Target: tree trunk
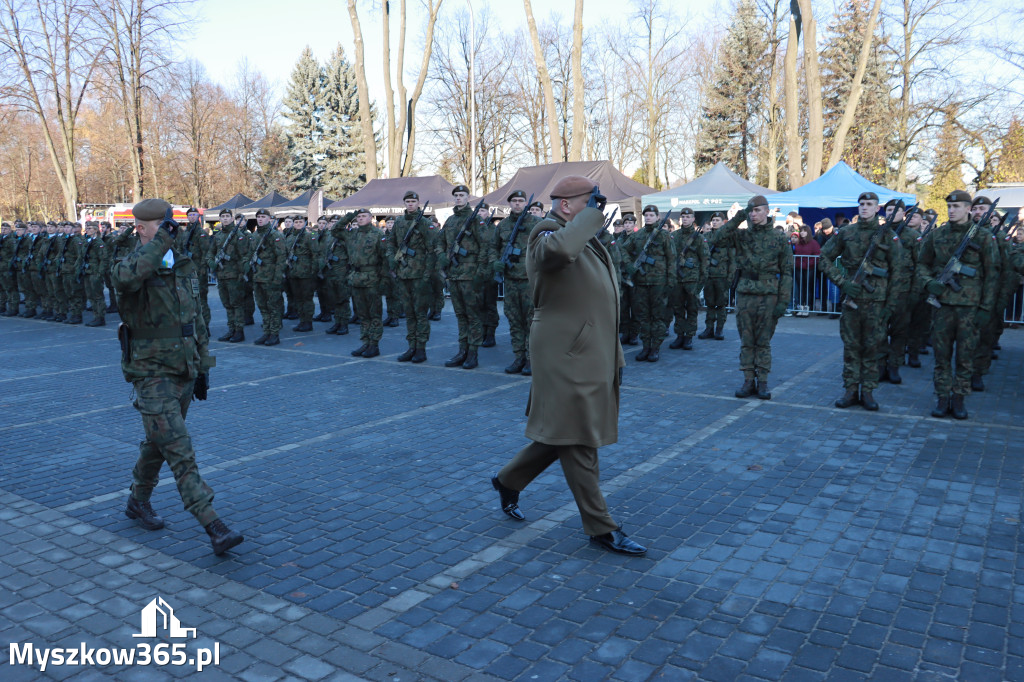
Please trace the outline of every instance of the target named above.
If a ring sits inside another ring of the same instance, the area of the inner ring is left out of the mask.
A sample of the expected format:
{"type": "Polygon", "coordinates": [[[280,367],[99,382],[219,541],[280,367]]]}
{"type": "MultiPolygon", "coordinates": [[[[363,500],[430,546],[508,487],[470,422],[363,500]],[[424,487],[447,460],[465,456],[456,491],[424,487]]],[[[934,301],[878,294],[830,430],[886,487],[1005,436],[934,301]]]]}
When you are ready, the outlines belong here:
{"type": "Polygon", "coordinates": [[[353,30],[355,47],[355,71],[359,104],[360,124],[365,160],[365,173],[367,181],[377,178],[377,153],[372,121],[371,110],[365,67],[363,40],[355,0],[348,0],[348,11],[353,30]]]}
{"type": "Polygon", "coordinates": [[[538,73],[538,77],[544,96],[546,116],[548,122],[550,142],[549,157],[549,162],[554,163],[562,160],[559,153],[560,147],[560,138],[551,78],[547,68],[546,61],[540,42],[530,0],[524,0],[528,26],[532,41],[535,61],[538,73]]]}
{"type": "MultiPolygon", "coordinates": [[[[435,26],[442,0],[428,0],[428,22],[425,40],[424,52],[422,57],[420,71],[412,95],[403,106],[403,114],[400,124],[399,139],[401,139],[401,130],[408,129],[408,139],[401,171],[402,176],[406,176],[412,174],[415,145],[415,116],[416,106],[421,96],[427,74],[433,46],[435,26]]],[[[405,98],[405,88],[400,86],[401,97],[405,98]]],[[[401,36],[404,43],[404,28],[401,36]]],[[[404,18],[404,0],[402,0],[404,18]]]]}
{"type": "Polygon", "coordinates": [[[789,27],[789,33],[784,63],[785,134],[787,153],[789,184],[791,189],[795,189],[803,185],[802,155],[802,141],[799,134],[799,117],[798,104],[799,98],[797,73],[796,71],[798,44],[795,22],[791,15],[789,27]]]}
{"type": "MultiPolygon", "coordinates": [[[[390,57],[391,52],[390,41],[390,0],[382,0],[382,51],[384,78],[385,94],[386,120],[387,168],[388,177],[393,178],[398,174],[398,165],[395,150],[397,144],[395,124],[394,95],[392,80],[390,57]]],[[[402,76],[399,72],[398,77],[400,83],[402,76]]]]}
{"type": "Polygon", "coordinates": [[[846,137],[852,125],[856,111],[863,89],[862,84],[873,41],[873,36],[882,0],[875,0],[870,14],[855,73],[848,98],[842,118],[833,138],[833,145],[828,166],[832,167],[842,160],[846,137]]]}
{"type": "Polygon", "coordinates": [[[583,0],[576,0],[575,5],[574,21],[573,46],[571,58],[571,66],[573,85],[573,123],[568,161],[580,161],[582,157],[582,150],[587,128],[585,120],[584,91],[582,68],[583,12],[583,0]]]}
{"type": "Polygon", "coordinates": [[[807,168],[805,178],[809,180],[817,179],[822,173],[824,150],[824,136],[823,131],[824,121],[818,53],[816,43],[816,23],[813,17],[813,9],[810,0],[799,0],[802,13],[804,42],[803,49],[806,87],[808,108],[807,168]]]}

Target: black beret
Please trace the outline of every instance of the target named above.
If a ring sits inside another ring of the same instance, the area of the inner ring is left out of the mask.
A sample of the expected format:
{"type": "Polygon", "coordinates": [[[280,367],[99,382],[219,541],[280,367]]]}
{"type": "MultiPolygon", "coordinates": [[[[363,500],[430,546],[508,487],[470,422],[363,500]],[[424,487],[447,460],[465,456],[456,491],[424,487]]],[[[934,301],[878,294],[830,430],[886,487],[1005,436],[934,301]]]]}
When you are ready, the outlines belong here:
{"type": "Polygon", "coordinates": [[[222,216],[227,215],[231,217],[232,213],[229,209],[224,209],[220,211],[219,215],[222,216]]]}
{"type": "Polygon", "coordinates": [[[891,205],[896,210],[905,210],[906,206],[904,200],[900,199],[893,198],[886,202],[885,207],[887,210],[891,205]]]}
{"type": "Polygon", "coordinates": [[[769,206],[767,199],[762,195],[755,195],[748,200],[747,205],[747,209],[751,209],[760,206],[769,206]]]}
{"type": "Polygon", "coordinates": [[[196,212],[194,213],[199,213],[199,211],[197,208],[189,206],[185,212],[186,214],[196,212]]]}
{"type": "Polygon", "coordinates": [[[403,201],[411,199],[419,200],[419,194],[414,191],[407,191],[403,197],[403,201]]]}
{"type": "Polygon", "coordinates": [[[488,209],[489,211],[489,205],[485,202],[481,202],[479,205],[478,210],[483,210],[488,209]]]}
{"type": "Polygon", "coordinates": [[[526,193],[521,190],[515,190],[507,197],[507,201],[511,201],[514,198],[518,198],[527,199],[526,193]]]}
{"type": "Polygon", "coordinates": [[[993,202],[989,198],[982,195],[977,195],[974,199],[971,206],[984,205],[992,205],[993,202]]]}
{"type": "Polygon", "coordinates": [[[693,209],[689,207],[684,207],[679,210],[680,215],[694,215],[693,209]]]}
{"type": "Polygon", "coordinates": [[[540,208],[542,212],[544,210],[544,206],[542,202],[540,201],[536,201],[531,204],[528,208],[538,207],[539,208],[540,208]]]}
{"type": "Polygon", "coordinates": [[[625,223],[627,221],[636,222],[636,215],[632,212],[626,212],[622,214],[622,219],[625,223]]]}
{"type": "Polygon", "coordinates": [[[469,188],[463,184],[454,186],[452,190],[452,196],[457,192],[463,192],[467,194],[471,194],[469,188]]]}
{"type": "Polygon", "coordinates": [[[658,207],[652,204],[646,206],[642,209],[642,213],[652,212],[656,214],[660,214],[658,207]]]}
{"type": "Polygon", "coordinates": [[[719,211],[720,212],[714,212],[710,217],[710,219],[719,218],[723,220],[727,219],[726,218],[725,214],[719,211]]]}
{"type": "Polygon", "coordinates": [[[946,203],[960,202],[971,203],[972,201],[970,194],[963,190],[955,190],[948,195],[945,199],[946,203]]]}
{"type": "Polygon", "coordinates": [[[930,209],[928,209],[924,211],[925,215],[932,216],[936,216],[938,212],[934,209],[928,208],[930,209]]]}
{"type": "Polygon", "coordinates": [[[296,215],[292,217],[293,221],[298,220],[307,221],[307,216],[296,215]]]}
{"type": "Polygon", "coordinates": [[[257,211],[255,215],[257,216],[262,215],[264,215],[270,217],[270,212],[266,208],[262,208],[258,210],[257,211]]]}
{"type": "Polygon", "coordinates": [[[868,191],[860,194],[858,198],[858,202],[867,200],[870,201],[878,201],[879,199],[877,194],[873,192],[868,191]]]}
{"type": "Polygon", "coordinates": [[[149,221],[154,220],[161,220],[165,217],[167,210],[172,207],[168,202],[162,199],[146,199],[136,204],[132,210],[132,214],[136,219],[149,221]]]}

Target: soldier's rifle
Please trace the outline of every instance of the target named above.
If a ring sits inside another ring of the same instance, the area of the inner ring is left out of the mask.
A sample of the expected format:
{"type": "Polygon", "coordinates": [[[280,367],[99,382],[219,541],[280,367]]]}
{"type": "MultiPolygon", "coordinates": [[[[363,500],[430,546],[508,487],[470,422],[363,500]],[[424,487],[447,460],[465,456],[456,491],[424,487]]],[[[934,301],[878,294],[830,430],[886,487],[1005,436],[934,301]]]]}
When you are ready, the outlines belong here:
{"type": "Polygon", "coordinates": [[[27,235],[23,238],[29,240],[28,254],[27,258],[25,258],[22,264],[22,273],[24,274],[29,273],[30,265],[34,260],[35,256],[34,245],[35,241],[32,237],[27,235]]]}
{"type": "Polygon", "coordinates": [[[63,269],[63,266],[66,261],[66,253],[70,242],[73,235],[68,234],[67,236],[66,234],[62,246],[58,259],[58,272],[63,269]]]}
{"type": "MultiPolygon", "coordinates": [[[[871,260],[881,241],[886,230],[890,229],[887,223],[879,220],[879,225],[876,232],[872,236],[860,264],[850,281],[860,285],[866,292],[875,292],[875,287],[867,281],[867,276],[887,277],[889,273],[886,269],[875,266],[871,260]]],[[[855,310],[860,307],[848,295],[842,305],[855,310]]]]}
{"type": "Polygon", "coordinates": [[[707,219],[698,226],[694,226],[693,231],[677,255],[679,259],[684,259],[684,262],[679,264],[677,268],[677,275],[681,277],[685,274],[684,268],[688,269],[692,269],[693,265],[687,265],[690,261],[690,259],[685,259],[684,255],[691,247],[696,237],[702,234],[703,228],[707,221],[707,219]]]}
{"type": "Polygon", "coordinates": [[[468,214],[467,218],[459,232],[457,233],[453,244],[447,255],[447,265],[445,271],[450,267],[459,265],[459,258],[467,256],[469,252],[460,244],[474,221],[478,221],[478,214],[480,209],[484,203],[484,199],[481,199],[473,210],[468,214]]]}
{"type": "Polygon", "coordinates": [[[199,222],[193,223],[187,234],[185,242],[183,246],[183,255],[191,260],[193,254],[191,248],[192,242],[196,232],[200,229],[200,221],[199,222]]]}
{"type": "Polygon", "coordinates": [[[327,271],[333,268],[333,263],[339,261],[340,257],[336,256],[334,252],[340,240],[337,236],[331,235],[333,241],[323,264],[318,272],[317,277],[320,280],[325,280],[327,271]]]}
{"type": "Polygon", "coordinates": [[[646,266],[655,264],[656,260],[647,253],[656,236],[660,233],[672,214],[672,210],[666,215],[649,234],[626,276],[623,280],[628,286],[633,287],[635,286],[632,280],[632,275],[637,272],[644,274],[646,266]]]}
{"type": "Polygon", "coordinates": [[[607,229],[611,224],[615,216],[618,212],[618,206],[615,206],[612,212],[606,219],[602,226],[597,232],[595,236],[599,236],[603,233],[607,231],[607,229]]]}
{"type": "Polygon", "coordinates": [[[234,240],[240,227],[241,226],[236,224],[223,243],[215,258],[214,265],[214,272],[217,273],[222,268],[224,263],[230,261],[231,259],[227,252],[227,248],[234,240]]]}
{"type": "Polygon", "coordinates": [[[405,234],[399,248],[399,252],[396,257],[396,262],[402,262],[406,256],[414,256],[417,252],[409,246],[412,235],[423,216],[426,209],[429,205],[429,199],[421,208],[413,220],[411,225],[405,234]]]}
{"type": "MultiPolygon", "coordinates": [[[[996,199],[985,214],[969,228],[957,248],[951,256],[947,263],[935,280],[957,292],[961,291],[963,287],[956,276],[961,274],[967,277],[974,277],[978,274],[975,268],[962,264],[961,259],[967,249],[978,250],[982,248],[973,242],[973,238],[977,233],[981,226],[986,225],[1000,200],[996,199]]],[[[934,294],[929,294],[926,302],[936,308],[942,308],[941,303],[934,294]]]]}
{"type": "Polygon", "coordinates": [[[253,271],[257,267],[263,264],[263,260],[259,256],[267,238],[271,233],[276,232],[278,222],[275,218],[272,222],[268,223],[268,228],[261,238],[248,262],[248,266],[243,276],[244,281],[249,281],[249,273],[253,271]]]}
{"type": "Polygon", "coordinates": [[[289,275],[293,262],[298,262],[298,256],[295,255],[295,251],[298,244],[304,234],[307,234],[307,230],[304,228],[296,231],[295,237],[292,243],[286,258],[285,270],[284,271],[285,276],[289,275]]]}
{"type": "Polygon", "coordinates": [[[91,249],[94,243],[100,239],[98,237],[94,239],[88,240],[82,253],[82,261],[78,269],[76,276],[76,282],[81,283],[85,274],[91,270],[91,265],[89,260],[91,249]]]}
{"type": "Polygon", "coordinates": [[[53,249],[56,238],[56,235],[46,237],[48,238],[48,243],[44,254],[43,255],[43,261],[40,270],[40,276],[45,277],[47,273],[47,268],[51,263],[50,256],[53,249]]]}
{"type": "MultiPolygon", "coordinates": [[[[496,272],[493,279],[498,283],[503,283],[504,279],[504,271],[514,262],[518,262],[523,250],[516,247],[515,243],[524,219],[529,210],[525,207],[514,224],[510,235],[499,260],[503,267],[501,272],[496,272]]],[[[534,195],[532,192],[525,206],[528,207],[532,204],[534,195]]]]}
{"type": "Polygon", "coordinates": [[[24,235],[20,238],[15,235],[16,244],[15,249],[9,264],[9,270],[12,274],[16,272],[16,267],[21,246],[25,239],[24,235]]]}
{"type": "Polygon", "coordinates": [[[934,214],[922,231],[920,236],[918,237],[917,241],[922,241],[927,234],[933,229],[936,223],[938,218],[938,214],[934,214]]]}

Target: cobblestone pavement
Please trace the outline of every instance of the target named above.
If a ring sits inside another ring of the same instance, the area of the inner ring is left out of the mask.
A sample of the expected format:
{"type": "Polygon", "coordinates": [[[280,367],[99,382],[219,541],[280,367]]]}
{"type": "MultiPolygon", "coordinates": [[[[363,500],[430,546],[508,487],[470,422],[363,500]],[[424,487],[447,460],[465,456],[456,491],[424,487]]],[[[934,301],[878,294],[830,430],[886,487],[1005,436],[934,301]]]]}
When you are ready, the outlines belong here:
{"type": "MultiPolygon", "coordinates": [[[[615,518],[650,551],[644,559],[610,555],[587,544],[571,497],[556,465],[521,496],[528,522],[519,525],[502,515],[488,479],[522,444],[529,379],[502,373],[511,356],[504,319],[495,349],[481,349],[479,370],[445,369],[441,363],[456,351],[454,318],[449,307],[433,329],[425,365],[398,364],[406,330],[386,329],[380,358],[353,360],[358,335],[294,334],[288,325],[278,348],[213,343],[218,360],[208,402],[193,404],[188,421],[203,475],[217,491],[216,509],[247,538],[237,551],[215,558],[204,533],[184,510],[167,469],[152,501],[168,528],[147,533],[122,514],[142,426],[120,373],[114,326],[94,329],[12,318],[0,318],[0,641],[44,648],[135,647],[142,607],[162,596],[184,626],[198,629],[190,647],[220,647],[219,663],[204,670],[200,679],[541,680],[1024,680],[1024,563],[1019,554],[1024,453],[1024,331],[1007,331],[985,393],[970,396],[968,422],[931,419],[931,355],[920,370],[904,368],[904,384],[879,388],[880,413],[837,409],[842,351],[835,320],[784,318],[775,337],[771,401],[736,400],[738,340],[730,317],[727,341],[697,341],[695,352],[666,350],[658,364],[633,362],[637,348],[628,348],[618,444],[601,450],[603,487],[615,518]]],[[[186,666],[31,666],[3,661],[0,680],[52,678],[148,680],[196,675],[186,666]]],[[[214,337],[225,331],[224,314],[211,291],[214,337]]]]}

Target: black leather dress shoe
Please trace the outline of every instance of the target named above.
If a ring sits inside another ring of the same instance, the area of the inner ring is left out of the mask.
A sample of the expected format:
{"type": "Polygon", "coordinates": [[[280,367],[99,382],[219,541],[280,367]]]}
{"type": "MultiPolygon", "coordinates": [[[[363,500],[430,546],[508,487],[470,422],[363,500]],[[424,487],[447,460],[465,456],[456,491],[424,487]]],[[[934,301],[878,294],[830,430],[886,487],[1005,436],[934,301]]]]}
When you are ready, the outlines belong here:
{"type": "Polygon", "coordinates": [[[632,540],[619,528],[607,534],[596,536],[591,536],[589,541],[600,545],[606,549],[613,552],[634,556],[644,555],[647,551],[646,548],[632,540]]]}
{"type": "Polygon", "coordinates": [[[499,492],[502,511],[511,518],[518,521],[525,521],[525,516],[518,507],[519,491],[508,488],[501,484],[497,476],[493,476],[491,480],[493,488],[499,492]]]}

